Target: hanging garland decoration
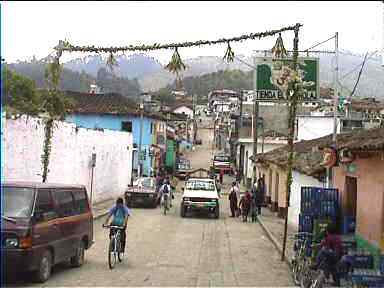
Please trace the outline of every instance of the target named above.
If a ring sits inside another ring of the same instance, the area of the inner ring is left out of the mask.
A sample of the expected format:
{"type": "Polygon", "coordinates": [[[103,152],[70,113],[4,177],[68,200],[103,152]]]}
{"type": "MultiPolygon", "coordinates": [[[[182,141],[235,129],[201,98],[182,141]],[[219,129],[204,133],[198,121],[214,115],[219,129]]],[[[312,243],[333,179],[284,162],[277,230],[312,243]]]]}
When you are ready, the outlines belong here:
{"type": "Polygon", "coordinates": [[[228,63],[234,62],[234,59],[235,55],[231,47],[229,41],[227,44],[227,49],[225,55],[224,54],[223,60],[227,62],[228,63]]]}
{"type": "Polygon", "coordinates": [[[193,42],[174,43],[166,44],[161,44],[157,43],[150,45],[132,45],[116,47],[95,47],[94,45],[90,46],[75,46],[71,44],[67,41],[60,41],[61,45],[54,48],[56,49],[60,49],[64,51],[75,52],[93,52],[114,53],[128,51],[141,51],[146,52],[156,50],[166,49],[183,48],[193,47],[205,45],[213,45],[231,42],[242,42],[240,41],[259,39],[271,36],[287,31],[293,31],[296,27],[300,27],[303,25],[298,23],[298,24],[292,26],[288,26],[280,29],[263,32],[246,34],[241,36],[230,38],[223,38],[216,40],[211,41],[209,40],[201,40],[193,42]]]}
{"type": "Polygon", "coordinates": [[[226,61],[234,62],[234,54],[229,44],[231,42],[241,42],[247,40],[259,39],[275,35],[287,31],[292,31],[302,26],[302,24],[297,23],[296,25],[284,27],[280,29],[262,32],[246,34],[237,37],[227,38],[223,38],[211,41],[212,40],[201,40],[192,42],[188,42],[164,44],[155,43],[151,45],[132,45],[116,47],[97,47],[93,45],[91,46],[76,46],[71,44],[66,40],[59,40],[59,45],[54,48],[60,53],[60,57],[63,51],[76,52],[110,53],[107,64],[111,68],[117,64],[112,55],[118,52],[137,51],[147,52],[149,51],[165,49],[175,49],[175,53],[172,57],[171,64],[167,64],[167,69],[178,76],[180,71],[186,68],[177,51],[177,48],[184,48],[201,46],[206,45],[213,45],[227,43],[228,45],[225,57],[226,61]],[[173,62],[177,60],[179,62],[173,62]]]}

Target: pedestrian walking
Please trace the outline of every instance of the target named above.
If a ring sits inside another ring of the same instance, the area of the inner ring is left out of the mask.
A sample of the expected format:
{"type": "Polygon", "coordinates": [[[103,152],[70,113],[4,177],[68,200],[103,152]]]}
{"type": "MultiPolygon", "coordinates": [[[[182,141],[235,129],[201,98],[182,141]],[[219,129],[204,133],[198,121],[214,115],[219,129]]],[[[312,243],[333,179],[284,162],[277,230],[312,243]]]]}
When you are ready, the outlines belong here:
{"type": "Polygon", "coordinates": [[[259,178],[257,181],[256,196],[256,200],[257,214],[260,215],[261,215],[261,208],[264,202],[264,186],[262,178],[259,178]]]}
{"type": "Polygon", "coordinates": [[[251,199],[251,195],[248,190],[246,192],[241,198],[239,205],[240,205],[242,214],[243,222],[247,222],[248,218],[249,211],[250,209],[251,199]]]}
{"type": "Polygon", "coordinates": [[[254,181],[254,183],[252,187],[251,194],[251,216],[252,222],[256,222],[257,218],[257,199],[257,181],[254,181]]]}
{"type": "Polygon", "coordinates": [[[224,170],[222,169],[220,169],[220,175],[219,173],[220,180],[220,184],[223,184],[224,170]]]}
{"type": "Polygon", "coordinates": [[[230,207],[231,213],[231,217],[236,217],[236,214],[238,210],[238,205],[237,207],[238,200],[236,191],[235,186],[236,188],[236,184],[237,183],[233,182],[232,187],[229,194],[230,207]]]}

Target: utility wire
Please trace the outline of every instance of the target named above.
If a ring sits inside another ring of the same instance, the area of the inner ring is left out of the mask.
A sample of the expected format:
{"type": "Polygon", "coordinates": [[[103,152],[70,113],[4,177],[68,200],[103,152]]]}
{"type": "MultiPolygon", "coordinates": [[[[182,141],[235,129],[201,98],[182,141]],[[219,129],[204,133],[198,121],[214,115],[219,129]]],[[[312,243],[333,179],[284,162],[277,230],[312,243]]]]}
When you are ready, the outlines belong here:
{"type": "MultiPolygon", "coordinates": [[[[361,67],[361,65],[365,62],[363,62],[359,64],[350,71],[343,75],[340,79],[341,80],[345,78],[350,75],[350,74],[354,72],[359,68],[361,67]]],[[[375,56],[375,54],[378,54],[376,53],[380,51],[378,50],[377,50],[371,54],[366,60],[368,60],[375,56]]]]}
{"type": "Polygon", "coordinates": [[[316,44],[305,50],[305,52],[308,52],[308,50],[312,49],[325,43],[330,40],[335,38],[337,36],[332,36],[332,37],[326,40],[316,44]]]}
{"type": "Polygon", "coordinates": [[[368,53],[368,51],[365,56],[364,60],[361,66],[361,68],[359,72],[358,78],[352,91],[350,97],[352,97],[355,91],[360,79],[364,66],[365,63],[367,59],[368,53]]]}

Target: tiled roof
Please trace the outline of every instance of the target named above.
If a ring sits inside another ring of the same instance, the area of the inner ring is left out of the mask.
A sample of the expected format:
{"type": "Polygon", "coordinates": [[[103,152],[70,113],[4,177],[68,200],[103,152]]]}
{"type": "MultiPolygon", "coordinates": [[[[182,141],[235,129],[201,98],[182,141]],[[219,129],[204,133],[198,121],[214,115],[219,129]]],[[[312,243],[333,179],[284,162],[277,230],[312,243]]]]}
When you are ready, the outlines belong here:
{"type": "MultiPolygon", "coordinates": [[[[332,135],[328,135],[320,138],[306,141],[301,141],[294,144],[294,156],[293,169],[310,176],[319,176],[320,174],[325,172],[325,168],[320,165],[323,160],[323,156],[321,149],[328,147],[332,144],[332,135]]],[[[350,133],[337,135],[337,146],[339,149],[344,148],[348,148],[353,151],[357,152],[362,151],[384,151],[384,128],[375,128],[377,129],[361,130],[356,130],[350,133]]],[[[289,145],[284,146],[263,154],[257,154],[256,158],[258,162],[269,162],[287,169],[289,149],[289,145]]],[[[252,161],[255,158],[251,157],[252,161]]]]}
{"type": "MultiPolygon", "coordinates": [[[[103,114],[122,115],[126,115],[139,116],[140,112],[136,103],[132,100],[119,94],[115,93],[100,94],[80,93],[82,92],[64,91],[65,95],[69,97],[73,101],[73,106],[69,112],[71,113],[92,114],[103,114]]],[[[142,114],[146,117],[165,121],[167,119],[163,113],[151,113],[145,112],[142,114]]]]}

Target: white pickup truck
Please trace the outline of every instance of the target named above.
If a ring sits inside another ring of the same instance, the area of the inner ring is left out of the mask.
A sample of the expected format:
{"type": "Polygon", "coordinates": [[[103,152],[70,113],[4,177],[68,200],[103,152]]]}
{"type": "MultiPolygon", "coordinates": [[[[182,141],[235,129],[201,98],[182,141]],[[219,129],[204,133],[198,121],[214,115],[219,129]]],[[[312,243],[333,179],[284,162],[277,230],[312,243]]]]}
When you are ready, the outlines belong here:
{"type": "Polygon", "coordinates": [[[192,211],[203,210],[209,213],[213,214],[216,219],[219,218],[220,213],[219,204],[219,197],[217,189],[214,180],[210,178],[189,178],[185,183],[182,199],[180,207],[180,213],[181,217],[185,217],[187,213],[192,211]]]}

